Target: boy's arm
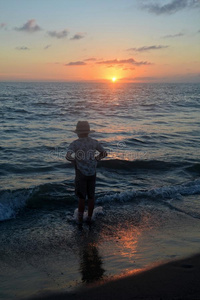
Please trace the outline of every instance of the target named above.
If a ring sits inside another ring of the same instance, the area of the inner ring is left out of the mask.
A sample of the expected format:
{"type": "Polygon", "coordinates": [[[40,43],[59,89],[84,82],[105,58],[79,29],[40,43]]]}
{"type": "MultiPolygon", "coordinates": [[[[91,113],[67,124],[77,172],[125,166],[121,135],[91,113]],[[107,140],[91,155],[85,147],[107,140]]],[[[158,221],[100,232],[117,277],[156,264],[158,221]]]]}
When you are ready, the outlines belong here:
{"type": "Polygon", "coordinates": [[[69,151],[71,150],[67,151],[67,153],[65,157],[67,160],[73,163],[75,163],[75,159],[72,157],[73,151],[69,151]]]}
{"type": "Polygon", "coordinates": [[[99,161],[107,156],[107,152],[104,150],[105,151],[101,151],[95,158],[98,162],[99,161]]]}
{"type": "Polygon", "coordinates": [[[107,153],[103,146],[98,142],[97,143],[96,150],[100,152],[99,153],[95,158],[98,162],[99,161],[107,156],[107,153]]]}

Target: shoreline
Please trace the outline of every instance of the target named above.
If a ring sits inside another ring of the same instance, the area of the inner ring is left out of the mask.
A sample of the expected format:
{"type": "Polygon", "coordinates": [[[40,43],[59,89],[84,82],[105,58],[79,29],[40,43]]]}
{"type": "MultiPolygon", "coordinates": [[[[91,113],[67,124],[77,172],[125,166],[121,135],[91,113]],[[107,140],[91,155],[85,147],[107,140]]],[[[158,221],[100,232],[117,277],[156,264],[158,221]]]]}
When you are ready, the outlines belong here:
{"type": "Polygon", "coordinates": [[[87,299],[98,300],[113,299],[117,300],[126,299],[194,299],[200,299],[200,287],[199,283],[200,273],[200,254],[197,254],[183,259],[171,261],[133,275],[128,276],[118,279],[109,281],[105,283],[91,287],[86,287],[78,289],[73,292],[59,293],[47,293],[27,298],[27,300],[57,300],[72,299],[76,300],[80,299],[83,300],[87,299]]]}

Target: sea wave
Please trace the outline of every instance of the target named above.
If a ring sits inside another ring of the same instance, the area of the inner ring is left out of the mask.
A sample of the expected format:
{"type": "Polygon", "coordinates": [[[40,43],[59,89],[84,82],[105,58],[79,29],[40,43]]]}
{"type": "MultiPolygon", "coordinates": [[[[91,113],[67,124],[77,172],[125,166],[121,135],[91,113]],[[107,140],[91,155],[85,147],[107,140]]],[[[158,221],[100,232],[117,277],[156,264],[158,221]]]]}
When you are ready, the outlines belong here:
{"type": "MultiPolygon", "coordinates": [[[[168,171],[183,170],[188,173],[200,175],[200,162],[195,162],[191,163],[187,161],[172,161],[156,160],[138,159],[134,160],[114,159],[107,159],[98,163],[98,168],[103,168],[111,172],[116,171],[125,171],[131,173],[137,171],[143,172],[145,171],[152,172],[156,171],[161,173],[161,175],[163,171],[168,171]]],[[[45,163],[42,165],[32,161],[31,166],[28,161],[27,164],[21,163],[16,163],[8,162],[0,164],[0,174],[4,176],[8,174],[23,174],[44,173],[53,172],[57,170],[73,169],[75,167],[70,163],[66,162],[64,155],[64,149],[60,152],[58,151],[50,150],[48,158],[52,160],[55,157],[56,161],[52,161],[45,163]],[[60,162],[57,162],[58,158],[60,162]]],[[[30,150],[25,148],[24,151],[28,151],[30,150]]]]}
{"type": "Polygon", "coordinates": [[[119,193],[115,193],[102,196],[98,198],[97,202],[100,203],[112,202],[117,201],[122,202],[126,202],[130,201],[134,199],[139,199],[143,198],[147,199],[147,198],[151,199],[155,199],[159,201],[160,198],[162,200],[167,199],[165,200],[174,199],[180,199],[182,195],[183,196],[189,195],[200,194],[200,180],[195,180],[182,184],[173,186],[169,186],[157,187],[152,189],[146,190],[135,190],[127,191],[119,193]]]}
{"type": "Polygon", "coordinates": [[[2,221],[14,218],[18,215],[17,214],[25,208],[34,209],[57,207],[65,205],[73,205],[75,198],[71,193],[67,192],[67,187],[63,184],[57,184],[49,183],[47,184],[43,184],[32,188],[28,188],[13,190],[4,190],[0,191],[0,221],[2,221]]]}
{"type": "Polygon", "coordinates": [[[0,193],[0,221],[2,221],[14,218],[20,210],[26,206],[27,200],[30,196],[32,191],[29,189],[21,189],[12,191],[8,190],[2,191],[0,193]]]}
{"type": "MultiPolygon", "coordinates": [[[[67,185],[62,183],[56,184],[49,183],[27,189],[11,190],[2,190],[0,193],[0,221],[11,219],[16,217],[19,212],[24,208],[33,209],[63,207],[66,209],[70,207],[75,207],[77,203],[72,186],[65,186],[67,185]]],[[[96,202],[99,204],[108,204],[115,205],[116,202],[128,202],[139,201],[144,199],[155,200],[155,206],[158,201],[162,202],[170,199],[179,199],[184,196],[200,194],[200,180],[197,179],[183,184],[167,186],[157,187],[145,190],[129,190],[117,193],[112,192],[102,195],[97,194],[97,198],[96,202]]]]}
{"type": "Polygon", "coordinates": [[[167,170],[173,170],[177,168],[184,169],[189,172],[196,172],[200,171],[200,164],[195,162],[191,163],[183,161],[174,161],[154,160],[131,160],[133,161],[125,160],[115,159],[112,159],[108,160],[100,161],[99,166],[107,169],[124,170],[154,170],[166,171],[167,170]]]}

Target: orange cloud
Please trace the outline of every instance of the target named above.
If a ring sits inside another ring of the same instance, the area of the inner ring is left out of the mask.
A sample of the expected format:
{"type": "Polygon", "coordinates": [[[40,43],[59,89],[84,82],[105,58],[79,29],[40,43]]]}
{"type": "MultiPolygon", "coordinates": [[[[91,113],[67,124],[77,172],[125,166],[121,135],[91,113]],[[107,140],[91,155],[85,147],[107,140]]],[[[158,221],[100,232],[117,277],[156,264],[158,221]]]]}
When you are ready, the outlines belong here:
{"type": "Polygon", "coordinates": [[[119,59],[108,60],[97,62],[95,63],[97,64],[106,65],[110,65],[108,66],[112,65],[113,67],[113,65],[117,66],[122,65],[129,65],[133,66],[132,65],[136,66],[147,65],[151,65],[151,63],[146,61],[140,61],[138,62],[133,59],[134,58],[128,58],[130,59],[126,59],[118,60],[119,59]]]}
{"type": "Polygon", "coordinates": [[[96,61],[97,59],[93,57],[91,58],[86,59],[83,61],[96,61]]]}
{"type": "Polygon", "coordinates": [[[67,64],[64,65],[66,66],[81,66],[88,65],[83,61],[78,61],[74,62],[70,62],[67,64]]]}

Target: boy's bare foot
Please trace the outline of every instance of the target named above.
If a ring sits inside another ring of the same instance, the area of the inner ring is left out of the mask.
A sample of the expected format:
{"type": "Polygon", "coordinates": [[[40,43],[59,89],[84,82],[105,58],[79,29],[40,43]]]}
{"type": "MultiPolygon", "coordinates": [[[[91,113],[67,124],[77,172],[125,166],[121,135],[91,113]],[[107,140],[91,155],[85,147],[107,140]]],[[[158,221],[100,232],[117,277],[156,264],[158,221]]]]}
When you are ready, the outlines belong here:
{"type": "Polygon", "coordinates": [[[80,212],[78,214],[78,223],[81,224],[83,223],[83,214],[84,213],[80,212]]]}
{"type": "Polygon", "coordinates": [[[83,229],[83,224],[82,223],[78,223],[78,229],[81,230],[83,229]]]}
{"type": "Polygon", "coordinates": [[[92,224],[92,220],[91,217],[88,216],[86,222],[89,226],[90,225],[92,224]]]}

